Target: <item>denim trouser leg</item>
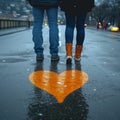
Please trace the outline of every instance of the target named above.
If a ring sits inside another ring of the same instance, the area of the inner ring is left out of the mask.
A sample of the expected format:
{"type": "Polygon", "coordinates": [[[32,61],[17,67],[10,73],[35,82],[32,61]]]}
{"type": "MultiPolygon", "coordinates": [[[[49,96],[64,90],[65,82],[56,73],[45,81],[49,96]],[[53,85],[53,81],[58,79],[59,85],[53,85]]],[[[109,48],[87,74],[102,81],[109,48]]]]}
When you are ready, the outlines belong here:
{"type": "Polygon", "coordinates": [[[44,10],[42,9],[37,8],[33,7],[33,12],[34,20],[33,35],[34,49],[36,54],[38,55],[42,55],[43,53],[43,45],[42,47],[43,43],[42,28],[43,20],[44,16],[43,18],[44,14],[44,10]]]}
{"type": "Polygon", "coordinates": [[[50,9],[46,9],[47,14],[48,18],[49,30],[49,35],[50,39],[49,37],[50,47],[50,54],[53,55],[58,55],[58,49],[59,43],[58,28],[57,20],[58,12],[58,8],[48,8],[50,9]]]}
{"type": "Polygon", "coordinates": [[[84,24],[86,16],[86,14],[82,14],[75,16],[72,15],[68,13],[64,14],[66,15],[66,29],[65,33],[66,43],[73,43],[74,30],[75,26],[77,31],[76,40],[76,44],[79,45],[83,45],[85,35],[84,24]]]}
{"type": "Polygon", "coordinates": [[[77,31],[76,40],[76,44],[79,45],[83,45],[83,44],[85,37],[85,29],[84,25],[86,17],[86,14],[83,13],[83,14],[78,15],[76,21],[76,27],[77,31]]]}
{"type": "Polygon", "coordinates": [[[65,35],[65,39],[66,43],[73,43],[74,32],[75,24],[75,17],[70,15],[69,13],[65,13],[66,19],[66,24],[65,35]]]}

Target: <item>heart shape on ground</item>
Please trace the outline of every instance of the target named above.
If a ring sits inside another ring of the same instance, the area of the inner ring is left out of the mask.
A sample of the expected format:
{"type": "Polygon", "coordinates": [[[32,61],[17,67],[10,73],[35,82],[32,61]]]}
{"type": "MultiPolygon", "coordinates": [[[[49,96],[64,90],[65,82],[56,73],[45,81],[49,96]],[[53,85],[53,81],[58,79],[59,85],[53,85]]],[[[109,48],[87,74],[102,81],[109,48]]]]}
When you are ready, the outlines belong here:
{"type": "Polygon", "coordinates": [[[55,73],[55,72],[43,70],[44,71],[40,70],[42,71],[36,71],[30,74],[29,77],[29,78],[32,83],[33,84],[37,87],[47,92],[55,97],[59,103],[62,103],[67,96],[71,93],[84,85],[88,80],[88,76],[85,72],[77,70],[68,70],[63,72],[59,74],[55,73]]]}

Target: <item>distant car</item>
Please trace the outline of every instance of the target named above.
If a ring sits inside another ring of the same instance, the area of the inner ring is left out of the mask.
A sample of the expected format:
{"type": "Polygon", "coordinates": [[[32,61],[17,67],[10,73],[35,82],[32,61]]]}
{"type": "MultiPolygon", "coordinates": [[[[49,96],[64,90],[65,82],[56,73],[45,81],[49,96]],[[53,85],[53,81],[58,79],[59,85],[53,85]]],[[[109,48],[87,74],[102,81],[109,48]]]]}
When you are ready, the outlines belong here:
{"type": "Polygon", "coordinates": [[[111,26],[107,29],[110,30],[112,32],[119,32],[119,27],[115,26],[111,26]]]}
{"type": "Polygon", "coordinates": [[[99,21],[96,26],[98,28],[96,29],[101,29],[102,27],[101,23],[99,21]]]}

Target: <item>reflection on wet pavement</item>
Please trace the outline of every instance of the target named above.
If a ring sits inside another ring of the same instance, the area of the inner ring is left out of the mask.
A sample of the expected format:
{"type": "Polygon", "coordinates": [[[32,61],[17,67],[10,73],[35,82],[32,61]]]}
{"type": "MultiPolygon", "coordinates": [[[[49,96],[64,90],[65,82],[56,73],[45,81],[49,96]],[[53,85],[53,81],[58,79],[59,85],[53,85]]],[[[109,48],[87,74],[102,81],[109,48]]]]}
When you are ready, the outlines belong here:
{"type": "Polygon", "coordinates": [[[61,72],[63,73],[58,74],[57,71],[57,62],[51,62],[50,69],[51,70],[44,70],[43,68],[43,64],[44,63],[40,62],[38,63],[37,63],[35,68],[35,72],[31,73],[29,77],[29,78],[32,83],[33,84],[37,87],[45,91],[46,91],[55,97],[59,103],[62,103],[64,100],[68,95],[84,85],[88,80],[88,75],[85,73],[79,70],[80,68],[81,70],[80,63],[76,64],[76,68],[75,70],[71,70],[71,65],[66,65],[66,71],[61,72]]]}

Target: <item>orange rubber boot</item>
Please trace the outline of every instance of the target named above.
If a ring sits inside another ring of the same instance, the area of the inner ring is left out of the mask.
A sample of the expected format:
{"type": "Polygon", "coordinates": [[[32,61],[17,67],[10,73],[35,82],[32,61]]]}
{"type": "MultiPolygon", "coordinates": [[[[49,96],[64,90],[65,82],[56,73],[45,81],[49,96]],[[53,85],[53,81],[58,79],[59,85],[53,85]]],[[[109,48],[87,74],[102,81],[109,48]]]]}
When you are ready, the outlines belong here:
{"type": "Polygon", "coordinates": [[[72,43],[66,43],[66,61],[67,63],[71,63],[72,61],[72,43]]]}
{"type": "Polygon", "coordinates": [[[83,47],[82,45],[76,45],[75,55],[75,59],[76,61],[80,61],[81,59],[81,54],[83,47]]]}

